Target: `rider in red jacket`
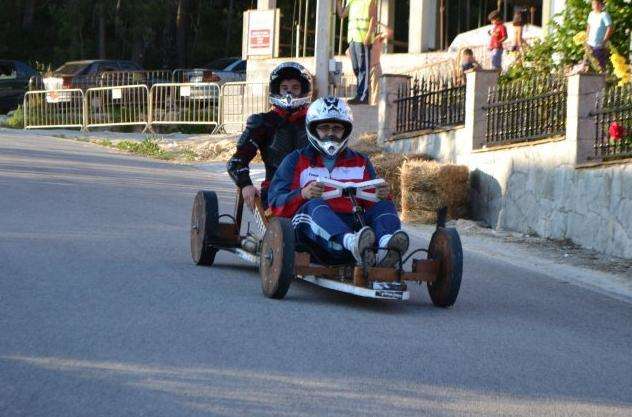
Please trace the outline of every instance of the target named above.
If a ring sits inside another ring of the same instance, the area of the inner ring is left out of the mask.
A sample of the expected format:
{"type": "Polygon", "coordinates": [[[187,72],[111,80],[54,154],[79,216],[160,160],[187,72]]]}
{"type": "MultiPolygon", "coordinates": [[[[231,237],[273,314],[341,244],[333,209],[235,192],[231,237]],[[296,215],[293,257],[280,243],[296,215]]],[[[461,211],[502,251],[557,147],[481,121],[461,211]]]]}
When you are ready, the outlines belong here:
{"type": "Polygon", "coordinates": [[[318,249],[331,263],[342,262],[352,254],[356,261],[371,266],[376,263],[376,251],[378,266],[393,267],[409,248],[409,237],[402,229],[395,207],[389,196],[389,189],[386,183],[376,186],[377,203],[363,200],[357,201],[365,210],[362,215],[365,226],[356,231],[357,226],[350,198],[344,196],[327,200],[320,198],[327,189],[317,178],[327,178],[342,182],[361,182],[376,179],[376,173],[369,159],[364,155],[347,148],[347,143],[352,130],[352,114],[345,102],[335,97],[327,97],[316,100],[309,108],[306,119],[307,133],[310,145],[287,156],[277,171],[270,187],[268,202],[274,215],[291,218],[298,240],[318,249]]]}

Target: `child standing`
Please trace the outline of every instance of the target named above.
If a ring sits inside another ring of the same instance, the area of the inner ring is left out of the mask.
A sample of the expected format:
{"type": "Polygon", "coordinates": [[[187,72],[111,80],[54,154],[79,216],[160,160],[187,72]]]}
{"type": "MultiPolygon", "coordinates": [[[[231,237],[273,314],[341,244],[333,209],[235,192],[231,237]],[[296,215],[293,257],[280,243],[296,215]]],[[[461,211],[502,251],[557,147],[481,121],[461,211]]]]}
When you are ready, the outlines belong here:
{"type": "Polygon", "coordinates": [[[491,53],[492,69],[501,70],[502,66],[503,43],[508,37],[506,28],[504,25],[499,11],[497,10],[489,14],[489,19],[493,26],[490,35],[491,35],[489,47],[491,53]]]}

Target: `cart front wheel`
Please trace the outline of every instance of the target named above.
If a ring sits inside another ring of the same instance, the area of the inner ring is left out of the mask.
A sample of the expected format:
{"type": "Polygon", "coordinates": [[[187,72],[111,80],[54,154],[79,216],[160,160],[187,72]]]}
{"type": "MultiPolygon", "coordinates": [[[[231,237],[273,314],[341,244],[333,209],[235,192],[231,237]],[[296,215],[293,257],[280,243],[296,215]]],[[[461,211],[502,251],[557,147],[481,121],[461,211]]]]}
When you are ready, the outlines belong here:
{"type": "Polygon", "coordinates": [[[270,298],[281,299],[285,296],[294,277],[294,266],[295,244],[294,231],[292,226],[288,219],[282,218],[272,218],[268,225],[262,242],[260,262],[260,272],[263,294],[270,298]]]}
{"type": "Polygon", "coordinates": [[[462,247],[459,235],[456,229],[439,227],[434,233],[431,240],[428,252],[428,258],[440,261],[439,269],[437,275],[436,280],[427,284],[430,297],[434,305],[440,307],[448,307],[453,305],[457,298],[460,288],[462,276],[463,258],[462,247]]]}

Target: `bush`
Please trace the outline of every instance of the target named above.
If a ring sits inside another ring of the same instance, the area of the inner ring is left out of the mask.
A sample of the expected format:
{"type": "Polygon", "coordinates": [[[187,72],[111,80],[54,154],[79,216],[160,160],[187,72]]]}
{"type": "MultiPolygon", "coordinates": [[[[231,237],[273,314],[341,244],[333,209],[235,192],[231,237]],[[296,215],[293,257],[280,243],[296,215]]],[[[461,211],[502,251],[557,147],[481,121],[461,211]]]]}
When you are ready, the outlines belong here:
{"type": "Polygon", "coordinates": [[[18,107],[11,115],[11,116],[4,120],[2,124],[5,127],[17,129],[24,129],[24,116],[22,107],[18,105],[18,107]]]}
{"type": "MultiPolygon", "coordinates": [[[[584,0],[567,0],[564,10],[554,17],[549,24],[548,33],[542,41],[538,41],[531,47],[526,49],[522,60],[518,60],[501,78],[501,82],[521,78],[531,78],[536,75],[550,74],[563,71],[582,60],[584,53],[584,46],[580,40],[581,34],[586,28],[587,19],[591,9],[591,2],[584,0]]],[[[630,35],[632,31],[632,7],[628,0],[607,0],[605,10],[612,16],[614,31],[610,44],[611,52],[626,57],[630,55],[630,35]]],[[[608,74],[613,74],[613,68],[609,62],[607,70],[608,74]]]]}

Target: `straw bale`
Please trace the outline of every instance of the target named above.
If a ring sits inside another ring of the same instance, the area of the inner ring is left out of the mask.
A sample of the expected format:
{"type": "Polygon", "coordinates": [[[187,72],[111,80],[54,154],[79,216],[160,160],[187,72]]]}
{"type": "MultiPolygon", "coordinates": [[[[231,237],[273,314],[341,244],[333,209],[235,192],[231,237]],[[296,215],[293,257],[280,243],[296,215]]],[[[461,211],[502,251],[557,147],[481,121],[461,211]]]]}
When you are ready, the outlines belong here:
{"type": "Polygon", "coordinates": [[[448,215],[453,218],[465,216],[467,212],[467,208],[469,188],[469,173],[467,167],[447,164],[439,164],[433,161],[415,160],[408,160],[403,165],[401,171],[402,206],[402,216],[404,221],[429,223],[436,222],[436,210],[444,206],[448,206],[448,215]]]}
{"type": "Polygon", "coordinates": [[[390,186],[392,197],[396,207],[400,208],[401,204],[400,175],[400,170],[405,158],[401,154],[387,153],[379,153],[371,157],[371,161],[376,171],[377,176],[386,180],[390,186]]]}
{"type": "Polygon", "coordinates": [[[377,143],[377,134],[373,132],[366,132],[361,134],[357,141],[351,145],[351,148],[356,151],[364,154],[370,157],[374,155],[378,154],[382,152],[382,150],[377,143]]]}

